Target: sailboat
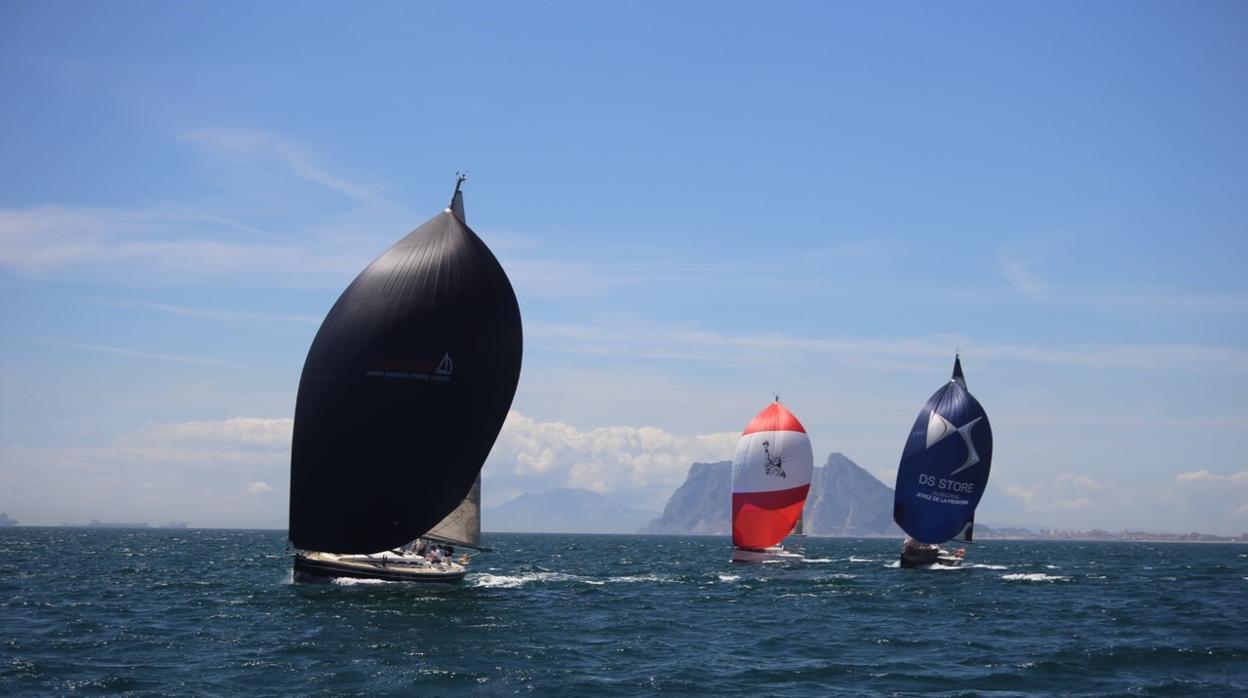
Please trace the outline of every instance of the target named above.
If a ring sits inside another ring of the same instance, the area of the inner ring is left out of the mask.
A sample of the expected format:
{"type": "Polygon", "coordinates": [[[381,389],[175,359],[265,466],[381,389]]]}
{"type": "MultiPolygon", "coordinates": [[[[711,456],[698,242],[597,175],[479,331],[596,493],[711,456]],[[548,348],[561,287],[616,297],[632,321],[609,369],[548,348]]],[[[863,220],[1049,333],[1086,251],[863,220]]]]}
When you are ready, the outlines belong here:
{"type": "Polygon", "coordinates": [[[813,475],[813,455],[809,439],[802,424],[780,401],[777,395],[775,400],[756,415],[741,434],[734,457],[732,504],[733,562],[758,562],[802,557],[778,545],[795,527],[800,519],[813,475]]]}
{"type": "Polygon", "coordinates": [[[904,568],[923,566],[956,566],[961,564],[963,551],[951,552],[939,546],[955,538],[969,543],[973,537],[974,515],[989,476],[993,444],[991,426],[983,408],[967,389],[959,355],[955,355],[952,379],[934,393],[920,411],[908,438],[900,462],[895,485],[894,520],[908,536],[902,547],[900,565],[904,568]]]}
{"type": "Polygon", "coordinates": [[[467,225],[459,176],[450,206],[398,241],[364,269],[331,307],[310,348],[299,385],[292,442],[289,539],[295,549],[294,576],[300,580],[342,577],[425,582],[455,582],[465,577],[467,560],[434,555],[432,560],[414,552],[417,543],[445,554],[450,546],[480,548],[480,471],[500,431],[514,395],[521,367],[522,329],[517,301],[505,271],[481,239],[467,225]]]}

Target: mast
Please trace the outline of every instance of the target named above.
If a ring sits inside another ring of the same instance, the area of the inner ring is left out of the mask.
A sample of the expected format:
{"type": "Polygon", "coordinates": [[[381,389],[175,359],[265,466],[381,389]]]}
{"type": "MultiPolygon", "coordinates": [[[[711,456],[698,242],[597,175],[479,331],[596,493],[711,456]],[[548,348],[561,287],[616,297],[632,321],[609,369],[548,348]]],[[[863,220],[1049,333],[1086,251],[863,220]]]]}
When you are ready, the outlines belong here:
{"type": "Polygon", "coordinates": [[[457,179],[450,206],[451,212],[458,217],[460,221],[466,224],[466,217],[464,208],[463,195],[461,189],[462,185],[467,178],[468,172],[456,172],[457,179]]]}
{"type": "MultiPolygon", "coordinates": [[[[479,474],[466,498],[443,519],[421,537],[433,541],[477,549],[487,550],[480,545],[480,531],[481,476],[479,474]]],[[[456,183],[449,209],[462,222],[466,223],[466,215],[462,187],[467,178],[468,172],[456,172],[456,183]]]]}

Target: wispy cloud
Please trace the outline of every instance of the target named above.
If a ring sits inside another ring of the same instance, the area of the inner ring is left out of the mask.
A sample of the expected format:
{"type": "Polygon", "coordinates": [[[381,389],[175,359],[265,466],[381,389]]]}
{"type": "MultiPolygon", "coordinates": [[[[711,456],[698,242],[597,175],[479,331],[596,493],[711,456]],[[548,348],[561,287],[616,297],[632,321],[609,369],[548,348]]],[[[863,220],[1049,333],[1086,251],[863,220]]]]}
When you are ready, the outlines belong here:
{"type": "Polygon", "coordinates": [[[1198,294],[1183,292],[1161,293],[1150,291],[1137,293],[1090,291],[1083,293],[1077,293],[1073,298],[1074,302],[1083,305],[1091,305],[1107,308],[1123,308],[1149,310],[1225,313],[1242,313],[1248,311],[1248,296],[1241,296],[1230,294],[1198,294]]]}
{"type": "Polygon", "coordinates": [[[347,196],[358,201],[370,204],[384,202],[384,198],[370,189],[332,172],[308,150],[275,134],[258,131],[225,129],[194,129],[184,134],[186,140],[219,155],[240,156],[272,159],[287,167],[295,176],[347,196]]]}
{"type": "MultiPolygon", "coordinates": [[[[711,361],[772,364],[782,357],[820,359],[839,365],[880,366],[882,360],[947,357],[952,346],[959,346],[981,358],[1029,364],[1076,367],[1151,370],[1175,368],[1217,373],[1248,371],[1248,352],[1237,348],[1192,344],[1159,344],[1119,345],[1089,344],[1062,346],[1007,344],[983,344],[961,337],[946,335],[885,340],[861,338],[807,337],[779,334],[730,334],[688,326],[670,326],[630,318],[591,323],[531,323],[525,333],[546,350],[594,356],[622,356],[660,360],[711,361]]],[[[916,370],[903,362],[887,367],[897,370],[916,370]]]]}
{"type": "Polygon", "coordinates": [[[147,282],[185,284],[244,279],[251,283],[279,283],[293,279],[316,282],[331,279],[337,282],[362,268],[368,259],[360,254],[328,254],[323,247],[236,239],[222,233],[221,224],[177,206],[158,206],[144,209],[120,210],[57,206],[40,206],[22,209],[0,209],[0,267],[9,267],[32,277],[72,277],[78,281],[110,281],[123,284],[147,282]]]}
{"type": "Polygon", "coordinates": [[[59,341],[47,341],[46,344],[85,351],[159,361],[241,369],[242,365],[235,362],[216,358],[190,355],[159,353],[142,351],[125,348],[94,344],[59,341]]]}
{"type": "Polygon", "coordinates": [[[90,298],[89,302],[108,307],[127,309],[134,309],[192,317],[237,321],[284,322],[312,324],[321,322],[322,317],[295,315],[260,313],[245,311],[189,307],[163,303],[102,298],[90,298]]]}
{"type": "Polygon", "coordinates": [[[1030,298],[1039,298],[1046,295],[1046,286],[1035,273],[1033,264],[1014,259],[1001,259],[999,263],[999,271],[1014,288],[1030,298]]]}

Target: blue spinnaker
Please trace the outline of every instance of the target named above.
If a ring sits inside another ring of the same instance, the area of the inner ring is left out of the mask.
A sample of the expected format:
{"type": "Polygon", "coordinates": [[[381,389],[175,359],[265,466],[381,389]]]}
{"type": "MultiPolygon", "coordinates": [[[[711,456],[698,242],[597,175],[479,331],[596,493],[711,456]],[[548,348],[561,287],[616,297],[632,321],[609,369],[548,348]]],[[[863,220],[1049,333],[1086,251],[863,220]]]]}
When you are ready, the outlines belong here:
{"type": "Polygon", "coordinates": [[[973,517],[989,476],[993,446],[991,428],[984,409],[965,387],[959,359],[955,359],[954,375],[950,382],[935,392],[920,411],[908,438],[900,461],[895,488],[894,520],[910,537],[925,543],[940,544],[956,536],[973,517]]]}

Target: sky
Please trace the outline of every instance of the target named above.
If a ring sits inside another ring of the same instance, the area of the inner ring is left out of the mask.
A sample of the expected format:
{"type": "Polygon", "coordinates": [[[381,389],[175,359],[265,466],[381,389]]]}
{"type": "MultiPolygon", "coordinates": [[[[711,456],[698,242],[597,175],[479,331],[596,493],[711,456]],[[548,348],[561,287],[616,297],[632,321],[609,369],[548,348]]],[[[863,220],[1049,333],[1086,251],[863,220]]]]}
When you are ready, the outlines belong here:
{"type": "Polygon", "coordinates": [[[928,396],[948,380],[955,350],[995,432],[994,464],[977,519],[983,524],[1228,533],[1248,532],[1248,117],[1248,7],[1241,2],[866,3],[239,3],[0,1],[0,510],[25,523],[186,520],[197,526],[285,527],[291,421],[302,363],[320,320],[354,275],[388,246],[448,205],[456,171],[467,170],[467,219],[509,271],[523,314],[526,353],[513,409],[483,472],[486,506],[555,487],[588,488],[628,505],[658,512],[694,461],[730,460],[739,430],[777,393],[807,427],[819,462],[840,451],[891,485],[909,427],[928,396]]]}

